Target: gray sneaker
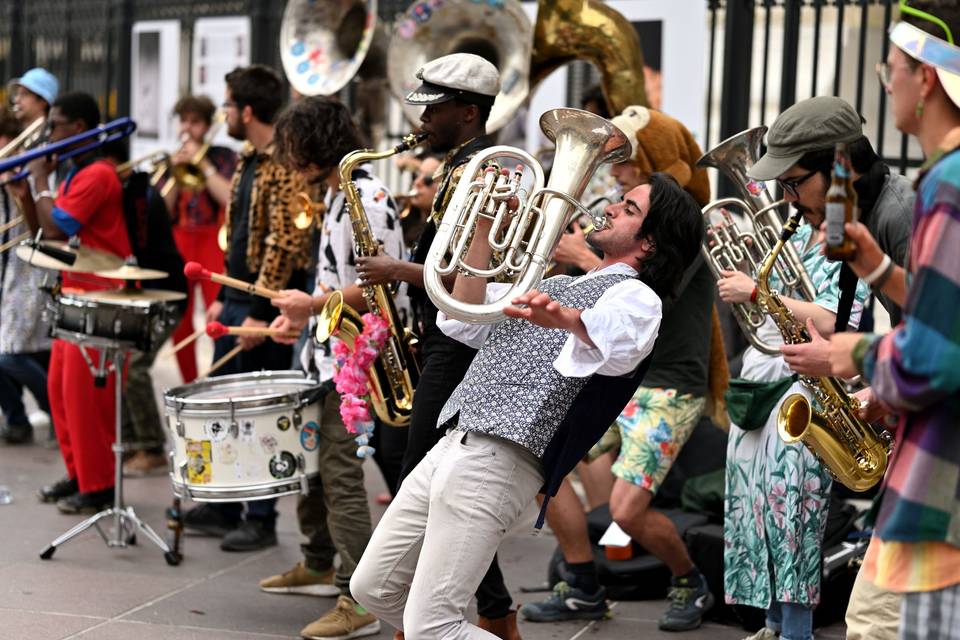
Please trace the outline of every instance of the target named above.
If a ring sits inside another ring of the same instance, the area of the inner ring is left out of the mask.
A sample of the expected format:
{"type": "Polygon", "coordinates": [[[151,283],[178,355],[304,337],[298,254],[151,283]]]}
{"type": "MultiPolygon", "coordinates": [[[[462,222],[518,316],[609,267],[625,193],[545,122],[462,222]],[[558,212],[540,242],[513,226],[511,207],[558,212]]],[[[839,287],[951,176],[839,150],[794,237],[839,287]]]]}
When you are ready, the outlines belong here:
{"type": "Polygon", "coordinates": [[[609,611],[606,601],[606,593],[602,585],[596,593],[591,594],[570,585],[562,580],[554,586],[553,593],[549,598],[540,602],[529,603],[522,606],[519,611],[524,619],[533,622],[548,622],[579,619],[594,620],[602,619],[608,615],[609,611]]]}
{"type": "Polygon", "coordinates": [[[702,574],[699,578],[675,577],[671,578],[671,588],[668,594],[670,605],[668,609],[660,619],[658,625],[660,630],[669,631],[683,631],[695,629],[701,625],[702,617],[714,604],[714,598],[702,574]]]}

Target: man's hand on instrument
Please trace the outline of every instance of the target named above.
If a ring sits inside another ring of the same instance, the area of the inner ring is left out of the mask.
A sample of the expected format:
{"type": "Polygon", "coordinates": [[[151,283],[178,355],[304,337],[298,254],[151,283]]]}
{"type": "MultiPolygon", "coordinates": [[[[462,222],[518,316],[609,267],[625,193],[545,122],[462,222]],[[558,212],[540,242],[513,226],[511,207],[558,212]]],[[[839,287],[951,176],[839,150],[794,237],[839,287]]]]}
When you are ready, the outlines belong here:
{"type": "Polygon", "coordinates": [[[45,156],[41,156],[34,159],[27,164],[27,169],[37,185],[39,189],[46,188],[49,176],[55,171],[58,162],[53,158],[45,156]]]}
{"type": "Polygon", "coordinates": [[[860,417],[868,422],[878,422],[886,416],[892,413],[892,410],[876,397],[871,386],[853,393],[853,395],[860,403],[861,407],[859,413],[860,417]]]}
{"type": "Polygon", "coordinates": [[[205,315],[205,322],[208,323],[218,321],[223,309],[223,303],[217,300],[214,300],[207,309],[205,315]]]}
{"type": "Polygon", "coordinates": [[[785,361],[793,371],[802,375],[818,377],[824,377],[832,375],[830,356],[830,343],[820,334],[811,318],[807,318],[806,325],[811,338],[811,342],[796,344],[787,344],[781,345],[780,349],[785,361]]]}
{"type": "Polygon", "coordinates": [[[296,323],[300,323],[301,328],[313,314],[314,304],[313,297],[308,293],[298,290],[285,289],[280,292],[280,297],[272,299],[271,304],[279,309],[283,315],[289,318],[296,323]]]}
{"type": "Polygon", "coordinates": [[[717,281],[719,297],[724,301],[730,303],[744,303],[750,301],[755,287],[755,283],[753,279],[745,273],[738,271],[721,271],[721,277],[717,281]]]}
{"type": "Polygon", "coordinates": [[[858,374],[852,355],[853,350],[864,334],[849,332],[842,332],[831,335],[830,342],[830,357],[831,369],[834,376],[838,376],[844,378],[851,378],[858,374]]]}
{"type": "Polygon", "coordinates": [[[195,156],[201,147],[201,145],[193,140],[188,138],[182,145],[174,155],[171,160],[174,165],[179,164],[188,164],[192,162],[195,156]]]}
{"type": "MultiPolygon", "coordinates": [[[[31,195],[30,186],[28,180],[18,180],[20,181],[10,182],[5,185],[5,188],[8,194],[17,201],[22,201],[31,195]]],[[[14,173],[12,172],[6,172],[0,175],[0,180],[5,181],[13,177],[14,173]]]]}
{"type": "MultiPolygon", "coordinates": [[[[266,337],[262,335],[241,335],[237,337],[238,344],[246,351],[255,348],[264,342],[266,337]]],[[[267,328],[268,324],[267,322],[248,317],[243,320],[240,327],[267,328]]]]}
{"type": "Polygon", "coordinates": [[[389,283],[398,279],[397,272],[404,262],[391,256],[382,253],[375,256],[361,257],[357,257],[357,270],[361,286],[381,285],[389,283]]]}
{"type": "MultiPolygon", "coordinates": [[[[284,332],[301,332],[307,323],[296,323],[286,316],[279,315],[270,323],[270,328],[284,332]]],[[[274,335],[270,337],[275,343],[286,345],[294,345],[298,339],[297,337],[289,337],[281,335],[274,335]]]]}

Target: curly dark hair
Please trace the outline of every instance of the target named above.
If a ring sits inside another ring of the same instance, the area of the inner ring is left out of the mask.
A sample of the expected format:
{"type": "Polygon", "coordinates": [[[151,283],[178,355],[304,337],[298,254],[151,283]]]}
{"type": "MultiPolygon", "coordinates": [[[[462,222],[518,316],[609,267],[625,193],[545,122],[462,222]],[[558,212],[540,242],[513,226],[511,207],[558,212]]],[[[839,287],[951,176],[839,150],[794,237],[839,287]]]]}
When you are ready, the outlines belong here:
{"type": "Polygon", "coordinates": [[[658,172],[650,175],[646,182],[651,186],[649,210],[637,234],[637,239],[647,237],[654,246],[653,255],[644,260],[639,278],[663,299],[673,298],[685,272],[699,254],[705,231],[701,208],[691,195],[681,187],[674,177],[666,173],[658,172]]]}
{"type": "Polygon", "coordinates": [[[268,124],[273,123],[278,113],[283,105],[285,92],[283,81],[277,72],[271,68],[264,65],[255,64],[250,66],[236,68],[225,76],[225,80],[238,109],[242,110],[246,106],[250,106],[254,115],[260,122],[268,124]]]}
{"type": "Polygon", "coordinates": [[[287,107],[277,120],[274,137],[276,154],[279,160],[293,168],[301,170],[312,164],[323,170],[337,166],[343,156],[352,151],[366,146],[363,136],[354,122],[348,109],[336,99],[324,96],[313,96],[303,98],[287,107]]]}

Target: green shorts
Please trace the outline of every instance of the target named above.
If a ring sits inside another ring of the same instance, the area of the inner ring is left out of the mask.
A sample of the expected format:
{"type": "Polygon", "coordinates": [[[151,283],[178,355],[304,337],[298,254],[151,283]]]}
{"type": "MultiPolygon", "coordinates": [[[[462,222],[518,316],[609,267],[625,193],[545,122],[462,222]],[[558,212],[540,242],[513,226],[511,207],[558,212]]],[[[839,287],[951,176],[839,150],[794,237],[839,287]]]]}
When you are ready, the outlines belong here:
{"type": "Polygon", "coordinates": [[[619,449],[619,455],[612,467],[613,474],[617,477],[655,493],[664,480],[681,448],[686,442],[699,420],[705,404],[705,398],[686,394],[677,394],[675,389],[639,387],[617,420],[588,454],[587,459],[593,460],[605,453],[619,449]]]}

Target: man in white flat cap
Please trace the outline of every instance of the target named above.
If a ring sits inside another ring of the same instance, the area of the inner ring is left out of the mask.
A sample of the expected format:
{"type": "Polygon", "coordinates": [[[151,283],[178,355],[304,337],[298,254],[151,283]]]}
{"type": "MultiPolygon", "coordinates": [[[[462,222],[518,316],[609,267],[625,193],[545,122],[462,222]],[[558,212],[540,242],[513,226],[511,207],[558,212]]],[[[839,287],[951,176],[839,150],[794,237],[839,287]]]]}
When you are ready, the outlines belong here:
{"type": "MultiPolygon", "coordinates": [[[[393,258],[385,254],[357,259],[357,269],[362,285],[382,284],[398,280],[408,282],[415,326],[421,337],[421,377],[418,383],[401,471],[401,482],[445,434],[436,425],[442,407],[464,376],[475,355],[476,350],[443,334],[436,326],[437,310],[423,288],[423,264],[441,218],[467,164],[477,152],[494,144],[486,134],[486,123],[500,87],[499,74],[495,66],[480,56],[466,53],[455,53],[428,62],[416,73],[421,85],[405,97],[407,102],[426,106],[421,117],[422,131],[429,135],[427,141],[435,152],[447,154],[432,179],[439,185],[429,218],[415,246],[414,254],[409,262],[393,258]]],[[[478,626],[506,640],[519,640],[513,603],[495,558],[477,591],[478,626]]]]}

